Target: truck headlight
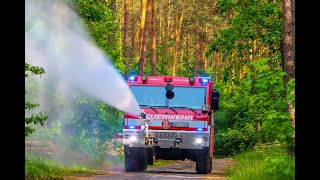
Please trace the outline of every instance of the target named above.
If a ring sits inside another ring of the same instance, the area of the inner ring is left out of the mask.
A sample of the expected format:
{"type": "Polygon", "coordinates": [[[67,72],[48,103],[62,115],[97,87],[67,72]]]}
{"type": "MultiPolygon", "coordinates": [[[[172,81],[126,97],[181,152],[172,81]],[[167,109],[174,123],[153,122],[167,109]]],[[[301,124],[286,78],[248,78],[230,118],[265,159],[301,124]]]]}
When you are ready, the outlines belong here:
{"type": "Polygon", "coordinates": [[[129,138],[130,142],[134,142],[137,141],[137,137],[136,136],[132,136],[129,138]]]}
{"type": "Polygon", "coordinates": [[[198,145],[202,145],[200,144],[204,141],[203,140],[202,138],[196,138],[195,143],[198,145]]]}

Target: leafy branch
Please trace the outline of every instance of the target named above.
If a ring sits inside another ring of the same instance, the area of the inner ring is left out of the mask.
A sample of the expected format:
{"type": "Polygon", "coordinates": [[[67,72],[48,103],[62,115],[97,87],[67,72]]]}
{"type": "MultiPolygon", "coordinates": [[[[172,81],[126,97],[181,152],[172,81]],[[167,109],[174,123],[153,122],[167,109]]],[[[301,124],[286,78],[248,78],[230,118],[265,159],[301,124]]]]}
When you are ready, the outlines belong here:
{"type": "MultiPolygon", "coordinates": [[[[29,136],[31,134],[36,130],[29,125],[34,124],[39,124],[43,125],[43,123],[49,118],[46,116],[41,112],[37,113],[39,114],[32,114],[31,117],[25,117],[25,124],[26,122],[25,131],[25,137],[29,136]]],[[[36,75],[40,75],[40,76],[45,73],[45,72],[44,68],[36,66],[33,66],[27,63],[25,63],[25,78],[30,76],[31,75],[35,74],[36,75]]],[[[37,107],[39,107],[39,104],[35,103],[27,102],[25,102],[25,110],[29,111],[37,107]]],[[[26,91],[25,93],[27,93],[26,91]]]]}

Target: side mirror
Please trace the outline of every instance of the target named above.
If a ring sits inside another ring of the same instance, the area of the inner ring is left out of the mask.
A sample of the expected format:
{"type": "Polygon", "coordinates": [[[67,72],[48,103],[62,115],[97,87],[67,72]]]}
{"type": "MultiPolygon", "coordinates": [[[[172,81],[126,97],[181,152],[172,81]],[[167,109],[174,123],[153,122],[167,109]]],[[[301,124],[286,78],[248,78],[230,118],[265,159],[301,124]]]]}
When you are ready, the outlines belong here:
{"type": "Polygon", "coordinates": [[[211,108],[213,111],[217,111],[219,108],[219,99],[220,95],[219,90],[218,92],[215,88],[212,92],[212,103],[211,108]]]}

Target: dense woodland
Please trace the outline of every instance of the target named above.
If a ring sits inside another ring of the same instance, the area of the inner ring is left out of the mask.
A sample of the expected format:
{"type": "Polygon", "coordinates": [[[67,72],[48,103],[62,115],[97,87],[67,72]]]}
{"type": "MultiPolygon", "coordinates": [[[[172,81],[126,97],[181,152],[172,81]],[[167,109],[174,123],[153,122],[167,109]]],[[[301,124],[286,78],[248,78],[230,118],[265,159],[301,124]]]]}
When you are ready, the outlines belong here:
{"type": "MultiPolygon", "coordinates": [[[[129,74],[150,75],[199,76],[209,76],[213,79],[215,88],[220,92],[220,109],[215,114],[215,148],[228,156],[252,149],[257,143],[278,143],[291,148],[295,147],[294,134],[295,81],[294,56],[294,5],[292,1],[282,0],[125,0],[65,0],[74,11],[78,13],[97,46],[111,58],[114,65],[126,78],[129,74]]],[[[96,158],[101,158],[101,154],[108,151],[107,143],[113,133],[122,131],[122,112],[96,100],[92,100],[81,94],[75,98],[72,108],[52,92],[48,92],[48,98],[52,98],[56,103],[49,106],[40,114],[26,118],[26,139],[31,138],[46,139],[72,142],[70,147],[86,153],[96,158]],[[67,110],[63,120],[52,116],[62,108],[67,110]],[[67,111],[76,107],[77,111],[67,111]]],[[[26,86],[26,111],[41,105],[35,100],[29,95],[37,91],[37,86],[26,86]]],[[[40,67],[35,67],[26,63],[26,73],[33,72],[33,77],[46,71],[40,67]]]]}

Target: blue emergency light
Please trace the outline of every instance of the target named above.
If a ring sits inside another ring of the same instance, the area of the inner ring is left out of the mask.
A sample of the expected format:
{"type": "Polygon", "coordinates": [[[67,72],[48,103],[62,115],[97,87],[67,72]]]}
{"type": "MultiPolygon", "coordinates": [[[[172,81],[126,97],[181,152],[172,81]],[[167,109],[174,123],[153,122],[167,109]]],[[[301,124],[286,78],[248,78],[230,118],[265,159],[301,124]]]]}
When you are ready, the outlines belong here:
{"type": "Polygon", "coordinates": [[[196,129],[199,131],[200,131],[204,130],[201,128],[196,129]]]}
{"type": "Polygon", "coordinates": [[[134,129],[136,127],[132,126],[129,126],[130,129],[134,129]]]}
{"type": "Polygon", "coordinates": [[[129,79],[130,82],[133,82],[137,80],[137,76],[130,76],[129,79]]]}
{"type": "Polygon", "coordinates": [[[208,78],[200,78],[200,83],[203,85],[207,85],[209,83],[210,79],[211,78],[206,77],[208,78]]]}

